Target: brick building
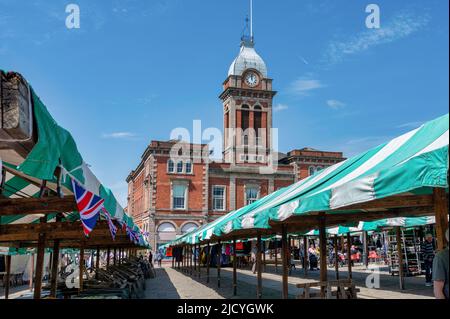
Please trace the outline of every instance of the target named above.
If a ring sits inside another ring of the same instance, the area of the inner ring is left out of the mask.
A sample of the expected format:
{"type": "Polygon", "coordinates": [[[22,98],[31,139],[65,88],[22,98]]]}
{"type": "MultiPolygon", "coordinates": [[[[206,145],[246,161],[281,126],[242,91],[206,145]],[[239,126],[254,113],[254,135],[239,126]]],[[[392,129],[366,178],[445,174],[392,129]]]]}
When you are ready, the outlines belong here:
{"type": "Polygon", "coordinates": [[[230,67],[220,97],[223,106],[224,132],[222,161],[210,161],[208,146],[179,141],[152,141],[141,157],[141,162],[128,176],[128,211],[143,230],[149,233],[149,241],[153,247],[171,240],[224,214],[244,206],[282,187],[287,186],[320,170],[343,160],[343,154],[339,152],[326,152],[308,148],[290,151],[286,154],[273,152],[272,139],[272,111],[273,99],[276,94],[272,87],[272,80],[268,76],[266,64],[254,49],[253,37],[243,37],[239,54],[230,67]]]}

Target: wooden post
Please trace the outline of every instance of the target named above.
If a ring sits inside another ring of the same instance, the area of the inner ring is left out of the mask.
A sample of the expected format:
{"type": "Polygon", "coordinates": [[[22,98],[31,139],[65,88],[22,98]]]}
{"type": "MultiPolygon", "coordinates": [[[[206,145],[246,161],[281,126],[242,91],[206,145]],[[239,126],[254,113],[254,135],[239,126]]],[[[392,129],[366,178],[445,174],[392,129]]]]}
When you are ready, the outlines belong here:
{"type": "Polygon", "coordinates": [[[97,280],[98,278],[98,274],[100,267],[100,247],[97,247],[97,251],[96,254],[97,252],[96,263],[96,274],[95,276],[97,280]]]}
{"type": "MultiPolygon", "coordinates": [[[[275,271],[278,272],[278,250],[279,249],[275,248],[275,271]]],[[[277,243],[277,241],[274,242],[277,243]]]]}
{"type": "MultiPolygon", "coordinates": [[[[328,279],[327,272],[327,242],[326,229],[325,216],[321,216],[320,218],[319,216],[319,234],[320,256],[320,281],[325,283],[328,279]]],[[[325,287],[322,286],[321,290],[323,295],[325,291],[325,287]]]]}
{"type": "Polygon", "coordinates": [[[82,292],[83,288],[83,283],[84,265],[84,247],[83,243],[80,249],[79,264],[79,293],[82,292]]]}
{"type": "Polygon", "coordinates": [[[196,249],[196,244],[194,244],[193,247],[194,249],[193,254],[194,270],[194,274],[198,271],[197,268],[197,263],[195,251],[196,249]]]}
{"type": "Polygon", "coordinates": [[[445,235],[446,231],[449,227],[448,218],[448,204],[446,194],[446,190],[443,188],[434,188],[433,193],[434,211],[435,209],[436,224],[437,250],[443,250],[448,244],[445,235]]]}
{"type": "Polygon", "coordinates": [[[236,246],[237,248],[236,242],[236,238],[233,238],[233,296],[236,296],[237,294],[237,259],[236,246]]]}
{"type": "Polygon", "coordinates": [[[188,245],[189,264],[189,273],[192,277],[193,273],[193,269],[194,271],[193,264],[193,257],[192,246],[190,245],[188,245]]]}
{"type": "Polygon", "coordinates": [[[200,260],[201,254],[200,256],[201,251],[201,247],[199,243],[197,249],[197,256],[198,272],[198,278],[201,279],[201,264],[200,260]]]}
{"type": "Polygon", "coordinates": [[[266,241],[263,241],[262,244],[262,253],[263,263],[262,261],[263,267],[263,271],[266,272],[266,241]]]}
{"type": "Polygon", "coordinates": [[[109,268],[110,262],[110,251],[111,253],[110,248],[109,246],[107,249],[107,263],[106,267],[109,268]]]}
{"type": "Polygon", "coordinates": [[[30,258],[29,276],[29,290],[32,291],[33,289],[34,270],[35,258],[35,254],[33,253],[30,258]]]}
{"type": "Polygon", "coordinates": [[[256,256],[257,276],[257,299],[261,299],[262,297],[262,264],[261,266],[262,260],[262,253],[261,249],[262,247],[261,238],[261,234],[258,233],[257,238],[257,249],[256,256]]]}
{"type": "Polygon", "coordinates": [[[51,282],[50,295],[51,297],[56,298],[57,287],[58,269],[60,250],[60,244],[59,240],[54,240],[53,253],[51,262],[52,262],[51,272],[51,276],[50,278],[51,282]]]}
{"type": "Polygon", "coordinates": [[[207,247],[207,278],[206,282],[209,283],[210,281],[210,268],[211,256],[210,243],[208,240],[207,247]]]}
{"type": "Polygon", "coordinates": [[[352,277],[352,267],[351,252],[352,240],[350,232],[348,232],[347,235],[347,250],[348,268],[348,277],[351,281],[352,277]]]}
{"type": "Polygon", "coordinates": [[[338,245],[338,235],[335,235],[333,240],[334,246],[334,251],[335,259],[334,257],[335,266],[335,270],[336,280],[339,280],[339,262],[338,245]]]}
{"type": "Polygon", "coordinates": [[[404,274],[403,255],[402,244],[401,227],[397,226],[399,227],[396,227],[396,234],[397,252],[398,256],[399,272],[399,277],[400,289],[403,290],[405,289],[404,280],[404,274]]]}
{"type": "Polygon", "coordinates": [[[11,264],[11,255],[7,255],[6,258],[6,273],[4,282],[5,284],[5,299],[9,299],[10,282],[11,264]]]}
{"type": "Polygon", "coordinates": [[[365,231],[363,233],[363,261],[366,268],[367,269],[368,269],[369,259],[368,242],[368,233],[369,232],[365,231]]]}
{"type": "Polygon", "coordinates": [[[117,258],[117,249],[118,248],[114,247],[113,256],[113,265],[116,266],[117,258]]]}
{"type": "Polygon", "coordinates": [[[218,248],[216,256],[217,256],[217,264],[216,262],[217,270],[217,282],[218,288],[220,288],[220,284],[221,278],[220,279],[221,265],[221,242],[219,239],[218,244],[218,248]]]}
{"type": "MultiPolygon", "coordinates": [[[[34,299],[40,299],[41,297],[42,280],[44,268],[45,245],[46,243],[46,234],[44,233],[39,234],[39,235],[37,251],[36,266],[35,278],[34,299]]],[[[40,218],[42,223],[46,217],[42,217],[44,218],[40,218]]]]}
{"type": "Polygon", "coordinates": [[[304,248],[303,246],[304,252],[303,251],[304,265],[304,275],[307,276],[308,272],[308,266],[309,268],[308,261],[308,240],[307,236],[304,236],[303,238],[304,244],[304,248]]]}
{"type": "Polygon", "coordinates": [[[282,261],[282,298],[284,299],[288,299],[288,255],[287,257],[288,251],[287,229],[286,225],[282,225],[282,255],[281,253],[282,261]]]}

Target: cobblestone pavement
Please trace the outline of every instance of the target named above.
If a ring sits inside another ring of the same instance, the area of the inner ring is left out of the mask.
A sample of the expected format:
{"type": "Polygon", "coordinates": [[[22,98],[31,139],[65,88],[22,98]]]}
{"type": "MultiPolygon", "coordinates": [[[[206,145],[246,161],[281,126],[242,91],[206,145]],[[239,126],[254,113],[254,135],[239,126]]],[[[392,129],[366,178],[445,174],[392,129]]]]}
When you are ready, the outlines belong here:
{"type": "MultiPolygon", "coordinates": [[[[147,298],[192,299],[219,299],[223,298],[230,299],[252,299],[256,297],[256,276],[248,269],[238,269],[237,297],[232,295],[232,268],[221,268],[221,287],[218,289],[217,278],[217,271],[214,267],[210,269],[210,282],[206,283],[206,269],[203,268],[199,279],[197,271],[191,275],[177,269],[172,269],[168,263],[160,269],[156,268],[157,278],[147,281],[147,298]]],[[[357,298],[370,299],[433,299],[433,288],[425,287],[423,276],[405,278],[405,290],[401,291],[399,287],[399,278],[391,275],[383,268],[379,269],[380,287],[375,289],[366,288],[366,278],[373,272],[360,266],[353,269],[353,279],[360,290],[357,298]]],[[[266,267],[266,271],[262,273],[263,283],[263,299],[276,299],[281,297],[281,266],[276,269],[272,265],[266,267]]],[[[305,276],[302,269],[293,269],[289,279],[289,298],[294,298],[300,291],[295,285],[299,283],[304,283],[319,280],[319,271],[311,271],[305,276]]],[[[347,279],[347,268],[340,268],[340,279],[347,279]]],[[[328,270],[329,279],[335,279],[335,270],[328,270]]]]}

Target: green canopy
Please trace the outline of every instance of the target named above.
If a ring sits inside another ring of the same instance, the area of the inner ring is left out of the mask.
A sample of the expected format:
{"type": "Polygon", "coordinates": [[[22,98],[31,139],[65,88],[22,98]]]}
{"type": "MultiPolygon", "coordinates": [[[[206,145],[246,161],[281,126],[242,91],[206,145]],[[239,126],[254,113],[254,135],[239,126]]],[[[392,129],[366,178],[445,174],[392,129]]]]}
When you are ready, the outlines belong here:
{"type": "MultiPolygon", "coordinates": [[[[271,194],[249,205],[228,214],[209,224],[178,239],[175,243],[195,243],[210,239],[212,235],[219,238],[237,231],[256,229],[270,229],[270,221],[283,221],[293,216],[301,216],[316,212],[324,212],[328,214],[335,212],[355,212],[345,210],[345,207],[405,193],[420,194],[431,194],[434,188],[444,188],[448,190],[447,174],[449,165],[448,157],[449,125],[449,115],[446,114],[390,141],[359,155],[332,166],[294,184],[271,194]]],[[[366,228],[375,227],[371,224],[366,224],[366,228]]],[[[350,231],[343,228],[340,231],[350,231]]]]}
{"type": "MultiPolygon", "coordinates": [[[[65,195],[73,195],[71,179],[75,180],[86,189],[102,198],[106,209],[113,218],[126,225],[138,234],[140,246],[150,247],[138,226],[134,222],[132,217],[128,216],[116,199],[112,191],[100,183],[83,159],[71,134],[66,130],[57,124],[48,111],[46,107],[31,88],[31,96],[33,101],[34,117],[36,123],[38,140],[36,144],[23,162],[18,165],[11,163],[2,162],[0,153],[0,171],[3,164],[7,171],[2,195],[11,198],[20,198],[37,197],[39,193],[39,187],[40,181],[44,180],[54,184],[58,182],[54,176],[55,168],[60,167],[62,172],[60,181],[65,195]]],[[[39,222],[40,215],[19,215],[15,216],[0,216],[0,224],[14,224],[35,223],[39,222]]],[[[64,214],[65,220],[74,221],[79,219],[79,212],[68,212],[64,214]]],[[[47,221],[54,221],[56,214],[47,215],[47,221]]]]}

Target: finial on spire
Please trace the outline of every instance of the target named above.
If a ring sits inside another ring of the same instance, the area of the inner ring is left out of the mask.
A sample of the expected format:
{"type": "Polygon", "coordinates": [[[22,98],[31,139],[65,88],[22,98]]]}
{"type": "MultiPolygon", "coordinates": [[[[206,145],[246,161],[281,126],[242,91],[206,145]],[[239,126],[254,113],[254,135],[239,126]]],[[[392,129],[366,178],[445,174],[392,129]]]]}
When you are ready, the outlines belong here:
{"type": "Polygon", "coordinates": [[[252,40],[253,43],[253,0],[250,0],[250,36],[252,40]]]}
{"type": "Polygon", "coordinates": [[[245,26],[242,37],[242,45],[250,47],[253,47],[254,43],[253,28],[253,0],[250,0],[250,19],[248,14],[246,17],[245,22],[245,26]]]}

